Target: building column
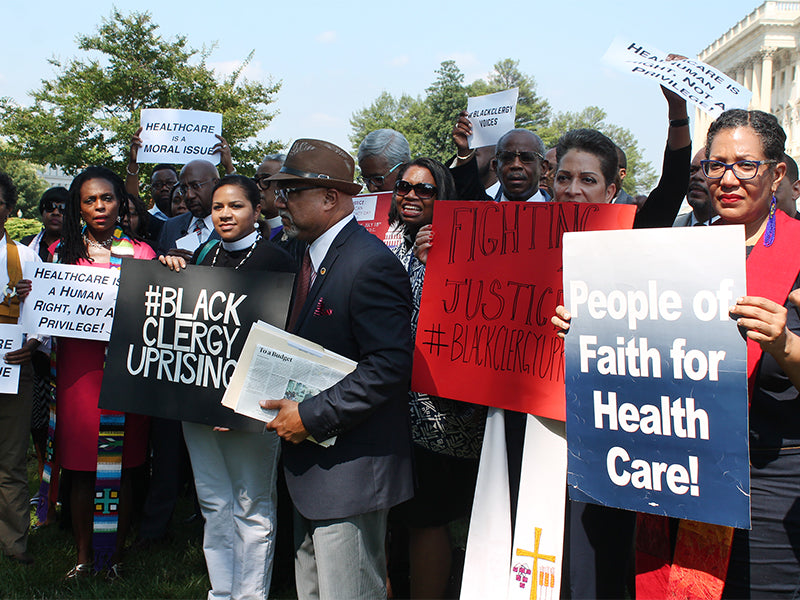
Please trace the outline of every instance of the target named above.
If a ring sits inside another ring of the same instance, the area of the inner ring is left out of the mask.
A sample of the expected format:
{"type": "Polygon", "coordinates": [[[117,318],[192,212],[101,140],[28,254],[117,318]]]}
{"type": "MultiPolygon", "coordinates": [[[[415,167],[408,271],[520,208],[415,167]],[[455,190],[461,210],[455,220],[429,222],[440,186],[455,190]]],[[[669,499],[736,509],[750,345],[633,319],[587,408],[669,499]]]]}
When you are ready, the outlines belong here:
{"type": "Polygon", "coordinates": [[[762,77],[762,62],[759,55],[753,58],[753,73],[752,86],[751,90],[753,95],[752,96],[750,106],[752,109],[757,110],[761,108],[760,94],[762,77]]]}
{"type": "Polygon", "coordinates": [[[772,98],[771,94],[772,88],[772,61],[774,53],[774,50],[766,50],[762,58],[761,81],[761,92],[760,99],[761,109],[765,112],[771,112],[771,104],[772,98]]]}
{"type": "MultiPolygon", "coordinates": [[[[755,86],[754,75],[754,67],[752,61],[748,61],[748,62],[745,68],[744,86],[752,92],[755,86]]],[[[750,104],[748,108],[753,109],[753,97],[751,97],[750,104]]]]}

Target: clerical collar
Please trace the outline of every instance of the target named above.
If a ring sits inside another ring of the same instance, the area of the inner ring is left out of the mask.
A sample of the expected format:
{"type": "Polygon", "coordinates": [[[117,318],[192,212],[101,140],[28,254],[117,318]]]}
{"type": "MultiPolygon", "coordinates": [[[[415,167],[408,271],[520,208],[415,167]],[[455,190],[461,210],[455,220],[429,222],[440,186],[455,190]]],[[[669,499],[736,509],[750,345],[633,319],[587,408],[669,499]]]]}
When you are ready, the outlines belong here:
{"type": "Polygon", "coordinates": [[[230,242],[223,241],[221,242],[223,249],[229,252],[239,251],[247,248],[254,244],[258,235],[258,230],[254,230],[251,234],[237,240],[230,242]]]}

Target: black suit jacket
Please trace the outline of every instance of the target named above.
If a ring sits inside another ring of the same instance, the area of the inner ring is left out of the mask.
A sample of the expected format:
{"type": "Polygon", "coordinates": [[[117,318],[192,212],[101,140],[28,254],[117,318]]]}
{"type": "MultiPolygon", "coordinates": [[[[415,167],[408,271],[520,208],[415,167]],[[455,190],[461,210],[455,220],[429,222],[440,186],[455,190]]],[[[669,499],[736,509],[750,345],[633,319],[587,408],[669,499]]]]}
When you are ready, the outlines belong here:
{"type": "Polygon", "coordinates": [[[294,504],[301,515],[312,520],[343,518],[390,507],[412,497],[411,445],[407,402],[412,360],[412,344],[410,324],[411,298],[409,278],[401,264],[382,242],[352,219],[336,237],[322,263],[296,324],[294,333],[358,362],[357,369],[335,385],[298,405],[300,416],[307,430],[319,441],[337,435],[336,444],[326,449],[307,440],[298,445],[283,443],[283,456],[287,485],[294,504]]]}
{"type": "MultiPolygon", "coordinates": [[[[192,214],[188,212],[169,219],[163,223],[157,245],[156,252],[159,255],[164,255],[171,249],[176,248],[176,240],[187,235],[189,226],[193,218],[192,214]]],[[[208,239],[219,239],[219,234],[213,229],[208,239]]]]}

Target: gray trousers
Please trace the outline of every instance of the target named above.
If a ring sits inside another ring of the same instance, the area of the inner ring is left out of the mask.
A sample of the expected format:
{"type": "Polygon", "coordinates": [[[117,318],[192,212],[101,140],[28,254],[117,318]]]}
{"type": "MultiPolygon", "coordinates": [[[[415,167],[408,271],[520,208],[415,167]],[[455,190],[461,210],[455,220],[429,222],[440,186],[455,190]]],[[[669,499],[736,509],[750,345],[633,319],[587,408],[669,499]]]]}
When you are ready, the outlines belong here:
{"type": "Polygon", "coordinates": [[[298,600],[376,600],[387,597],[386,576],[385,538],[388,508],[347,518],[316,521],[306,519],[294,510],[295,570],[298,600]]]}
{"type": "Polygon", "coordinates": [[[0,546],[5,554],[18,554],[26,551],[30,517],[29,495],[26,462],[31,420],[33,396],[32,391],[32,380],[33,372],[30,362],[21,367],[18,394],[0,394],[0,546]]]}

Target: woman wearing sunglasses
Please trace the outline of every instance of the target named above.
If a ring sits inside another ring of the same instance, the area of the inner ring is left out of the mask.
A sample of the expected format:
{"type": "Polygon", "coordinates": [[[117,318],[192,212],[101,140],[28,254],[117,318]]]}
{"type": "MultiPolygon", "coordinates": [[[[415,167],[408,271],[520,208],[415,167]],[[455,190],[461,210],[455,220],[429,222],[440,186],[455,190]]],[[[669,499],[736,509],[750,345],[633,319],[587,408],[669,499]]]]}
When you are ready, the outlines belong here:
{"type": "MultiPolygon", "coordinates": [[[[444,596],[450,573],[452,552],[447,526],[451,521],[469,514],[473,497],[486,410],[481,406],[410,392],[409,405],[417,475],[417,485],[414,498],[394,508],[390,516],[393,532],[402,527],[409,527],[409,547],[411,598],[439,598],[444,596]]],[[[449,170],[437,161],[427,158],[418,158],[398,168],[389,223],[399,224],[405,241],[394,251],[409,273],[413,297],[412,332],[415,334],[425,270],[425,264],[414,256],[414,241],[419,229],[432,223],[434,203],[439,199],[455,199],[455,185],[449,170]]]]}

